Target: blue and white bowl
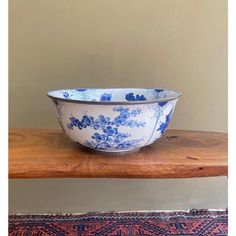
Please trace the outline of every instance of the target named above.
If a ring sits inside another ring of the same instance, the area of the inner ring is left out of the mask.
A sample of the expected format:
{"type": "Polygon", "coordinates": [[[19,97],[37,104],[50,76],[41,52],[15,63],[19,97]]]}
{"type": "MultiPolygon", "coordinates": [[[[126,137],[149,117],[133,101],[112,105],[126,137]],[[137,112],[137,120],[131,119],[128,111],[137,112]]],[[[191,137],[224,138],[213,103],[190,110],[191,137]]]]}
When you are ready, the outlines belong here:
{"type": "Polygon", "coordinates": [[[82,88],[68,89],[49,91],[48,95],[53,101],[56,107],[58,114],[58,119],[61,126],[65,133],[74,141],[94,150],[108,152],[122,152],[134,150],[151,144],[161,137],[164,132],[167,128],[173,114],[176,103],[181,94],[181,92],[157,88],[155,89],[121,88],[104,89],[82,88]]]}

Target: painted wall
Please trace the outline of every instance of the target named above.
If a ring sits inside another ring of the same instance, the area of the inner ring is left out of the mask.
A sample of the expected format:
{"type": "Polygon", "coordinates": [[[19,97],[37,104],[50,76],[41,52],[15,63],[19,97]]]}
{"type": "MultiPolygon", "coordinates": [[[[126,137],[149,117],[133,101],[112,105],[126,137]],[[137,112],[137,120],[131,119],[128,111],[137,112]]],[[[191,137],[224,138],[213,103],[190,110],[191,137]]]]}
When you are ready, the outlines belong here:
{"type": "MultiPolygon", "coordinates": [[[[227,0],[221,0],[61,0],[10,0],[10,44],[9,117],[10,127],[59,128],[53,106],[46,96],[48,90],[59,88],[82,87],[161,87],[179,90],[183,92],[183,96],[177,105],[170,128],[196,130],[227,131],[227,0]]],[[[14,212],[21,212],[25,210],[34,212],[59,210],[56,201],[48,201],[54,194],[63,199],[60,211],[82,211],[105,208],[123,209],[166,208],[216,207],[223,207],[227,205],[227,178],[216,178],[189,180],[144,180],[140,181],[128,180],[26,180],[10,181],[10,210],[14,212]],[[107,187],[111,185],[112,196],[118,198],[122,204],[116,205],[112,199],[109,205],[104,194],[107,187]],[[138,189],[136,194],[132,195],[132,202],[126,199],[126,192],[134,188],[138,189]],[[89,194],[86,185],[95,190],[90,198],[83,194],[89,194]],[[174,198],[169,198],[170,187],[172,196],[180,196],[181,204],[174,198]],[[204,191],[203,195],[196,195],[196,182],[199,187],[198,191],[204,191]],[[80,205],[78,197],[84,196],[84,206],[80,205]],[[186,188],[182,189],[183,183],[188,183],[186,188]],[[152,203],[147,204],[149,195],[152,203]],[[194,199],[196,204],[192,204],[190,199],[194,199]],[[160,198],[152,199],[155,194],[160,198]],[[32,205],[35,201],[42,203],[32,205]],[[62,189],[66,186],[66,192],[62,189]],[[217,201],[216,195],[220,196],[217,201]],[[160,194],[160,185],[162,190],[160,194]]]]}

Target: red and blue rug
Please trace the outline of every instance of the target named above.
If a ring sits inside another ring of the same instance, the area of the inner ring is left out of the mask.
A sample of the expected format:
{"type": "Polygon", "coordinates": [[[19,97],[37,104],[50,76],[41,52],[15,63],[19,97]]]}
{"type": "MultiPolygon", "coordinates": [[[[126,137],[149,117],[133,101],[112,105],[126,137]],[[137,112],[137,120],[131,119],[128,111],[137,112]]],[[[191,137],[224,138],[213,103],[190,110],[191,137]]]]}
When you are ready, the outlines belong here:
{"type": "Polygon", "coordinates": [[[223,236],[227,235],[228,227],[227,221],[228,219],[228,214],[227,210],[220,211],[212,210],[192,210],[188,211],[160,212],[149,212],[103,213],[94,213],[65,215],[9,215],[9,235],[12,236],[94,236],[147,236],[151,235],[170,236],[184,235],[193,236],[223,236]]]}

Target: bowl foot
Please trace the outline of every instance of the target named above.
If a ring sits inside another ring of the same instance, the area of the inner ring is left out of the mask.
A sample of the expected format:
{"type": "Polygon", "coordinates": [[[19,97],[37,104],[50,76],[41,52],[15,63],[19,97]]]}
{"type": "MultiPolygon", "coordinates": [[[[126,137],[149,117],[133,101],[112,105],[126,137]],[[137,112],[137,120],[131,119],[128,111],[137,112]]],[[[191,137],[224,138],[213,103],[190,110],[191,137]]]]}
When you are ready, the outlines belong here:
{"type": "Polygon", "coordinates": [[[113,151],[109,150],[103,150],[95,149],[82,145],[78,143],[81,146],[87,151],[88,151],[96,153],[113,154],[117,155],[120,154],[124,154],[136,152],[140,150],[141,148],[130,149],[126,150],[119,150],[121,151],[117,150],[113,151]]]}
{"type": "Polygon", "coordinates": [[[115,151],[98,150],[92,149],[90,147],[90,151],[91,150],[94,152],[99,153],[114,154],[116,155],[123,154],[131,153],[139,151],[141,148],[138,148],[129,150],[115,151]]]}

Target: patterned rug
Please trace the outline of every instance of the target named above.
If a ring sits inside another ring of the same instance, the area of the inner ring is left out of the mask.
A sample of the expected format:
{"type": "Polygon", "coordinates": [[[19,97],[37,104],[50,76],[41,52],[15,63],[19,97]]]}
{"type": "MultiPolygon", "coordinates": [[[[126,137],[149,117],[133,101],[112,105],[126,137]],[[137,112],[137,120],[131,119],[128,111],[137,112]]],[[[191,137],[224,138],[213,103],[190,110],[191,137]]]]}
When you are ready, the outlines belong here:
{"type": "Polygon", "coordinates": [[[223,236],[227,235],[227,222],[228,214],[227,210],[220,211],[212,210],[193,210],[189,211],[155,212],[135,212],[117,213],[113,212],[109,213],[94,213],[65,215],[9,215],[9,235],[14,236],[90,236],[94,235],[99,236],[147,236],[152,235],[169,236],[173,235],[204,236],[223,236]]]}

